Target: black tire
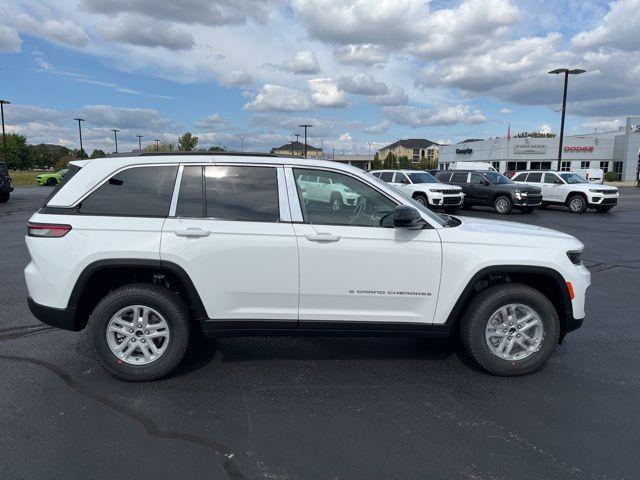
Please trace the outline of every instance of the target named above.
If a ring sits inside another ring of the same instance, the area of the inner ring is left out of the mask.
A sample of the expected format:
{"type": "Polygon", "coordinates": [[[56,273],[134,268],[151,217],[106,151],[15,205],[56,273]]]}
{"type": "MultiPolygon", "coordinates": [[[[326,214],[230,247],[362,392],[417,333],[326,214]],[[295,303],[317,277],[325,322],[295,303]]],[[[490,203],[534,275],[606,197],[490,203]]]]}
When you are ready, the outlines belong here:
{"type": "Polygon", "coordinates": [[[10,192],[4,191],[6,192],[0,192],[0,203],[7,203],[10,198],[10,192]]]}
{"type": "Polygon", "coordinates": [[[547,297],[534,288],[521,284],[503,284],[487,288],[479,293],[468,306],[462,318],[460,326],[461,340],[467,352],[481,367],[493,374],[501,376],[512,376],[525,375],[536,371],[544,366],[554,352],[560,336],[560,322],[556,310],[547,297]],[[491,315],[501,307],[510,303],[515,303],[524,305],[534,309],[539,315],[543,325],[544,332],[539,350],[520,360],[506,360],[492,353],[485,339],[485,329],[490,319],[491,315]]]}
{"type": "Polygon", "coordinates": [[[609,205],[611,206],[596,206],[595,208],[596,212],[601,213],[605,213],[610,211],[613,207],[613,206],[609,205]]]}
{"type": "Polygon", "coordinates": [[[338,211],[342,210],[343,206],[343,201],[342,196],[338,193],[333,193],[330,198],[330,205],[332,210],[334,211],[338,211]]]}
{"type": "Polygon", "coordinates": [[[49,178],[46,183],[47,186],[53,186],[57,185],[57,180],[54,178],[49,178]]]}
{"type": "Polygon", "coordinates": [[[581,214],[585,212],[588,206],[587,199],[581,194],[576,193],[569,196],[566,202],[566,204],[569,209],[571,213],[581,214]]]}
{"type": "Polygon", "coordinates": [[[525,214],[530,214],[534,212],[535,210],[535,208],[533,207],[523,207],[525,208],[521,208],[520,211],[525,214]]]}
{"type": "Polygon", "coordinates": [[[507,196],[502,195],[497,197],[494,201],[494,209],[497,214],[502,215],[506,215],[511,213],[513,207],[513,203],[511,199],[507,196]]]}
{"type": "Polygon", "coordinates": [[[191,317],[188,309],[178,295],[168,289],[154,285],[141,283],[128,285],[112,291],[99,302],[89,317],[88,326],[93,345],[101,365],[114,376],[125,381],[150,381],[158,379],[166,375],[176,368],[184,356],[190,339],[190,325],[191,317]],[[111,350],[106,340],[106,331],[112,316],[122,309],[131,305],[144,305],[152,308],[163,316],[169,327],[170,335],[167,348],[159,358],[145,365],[134,365],[126,363],[115,355],[111,350]]]}
{"type": "Polygon", "coordinates": [[[545,209],[549,207],[550,204],[547,202],[542,202],[539,208],[541,209],[545,209]]]}
{"type": "Polygon", "coordinates": [[[445,207],[444,210],[447,214],[454,214],[458,212],[459,208],[459,207],[455,206],[457,207],[445,207]]]}
{"type": "Polygon", "coordinates": [[[417,202],[426,207],[429,207],[428,197],[421,193],[420,193],[413,195],[413,199],[417,202]]]}

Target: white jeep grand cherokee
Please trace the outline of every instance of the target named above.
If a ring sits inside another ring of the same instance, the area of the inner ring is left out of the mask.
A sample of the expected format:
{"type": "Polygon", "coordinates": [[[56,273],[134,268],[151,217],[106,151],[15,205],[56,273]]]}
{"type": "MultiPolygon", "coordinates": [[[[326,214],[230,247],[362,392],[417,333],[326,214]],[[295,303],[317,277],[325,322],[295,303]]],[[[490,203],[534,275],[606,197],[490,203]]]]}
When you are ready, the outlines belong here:
{"type": "Polygon", "coordinates": [[[400,189],[404,193],[415,200],[422,205],[430,207],[443,208],[446,213],[456,213],[463,203],[464,195],[461,187],[457,186],[444,184],[439,181],[432,175],[426,171],[406,170],[377,170],[369,172],[374,176],[400,189]]]}
{"type": "Polygon", "coordinates": [[[102,365],[115,376],[127,380],[153,380],[171,372],[183,358],[193,332],[211,335],[356,334],[446,336],[458,330],[468,354],[487,370],[498,375],[523,375],[542,367],[566,333],[579,327],[584,319],[585,292],[591,277],[581,261],[582,243],[567,234],[523,224],[437,215],[374,177],[358,169],[336,163],[274,156],[276,155],[150,154],[72,162],[65,180],[28,223],[26,241],[32,259],[25,270],[31,312],[43,322],[76,332],[87,327],[102,365]],[[301,183],[306,176],[341,185],[356,195],[354,203],[336,210],[324,202],[305,202],[301,183]]]}

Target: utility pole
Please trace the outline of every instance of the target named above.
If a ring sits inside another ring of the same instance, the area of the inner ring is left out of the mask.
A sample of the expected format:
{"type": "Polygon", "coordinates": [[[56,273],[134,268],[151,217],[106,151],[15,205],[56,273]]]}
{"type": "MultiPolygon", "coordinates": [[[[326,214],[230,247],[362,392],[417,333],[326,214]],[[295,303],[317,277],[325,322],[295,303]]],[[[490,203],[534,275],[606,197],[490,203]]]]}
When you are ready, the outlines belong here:
{"type": "Polygon", "coordinates": [[[8,155],[6,138],[4,118],[4,108],[3,108],[5,104],[10,104],[11,102],[4,100],[0,100],[0,109],[2,125],[2,132],[4,157],[4,161],[5,173],[8,173],[8,155]]]}
{"type": "Polygon", "coordinates": [[[142,150],[141,143],[141,138],[143,138],[143,135],[136,135],[138,139],[139,143],[139,150],[142,150]]]}
{"type": "Polygon", "coordinates": [[[156,152],[160,151],[159,150],[159,139],[155,139],[154,141],[156,142],[156,152]]]}
{"type": "Polygon", "coordinates": [[[564,80],[563,101],[561,119],[561,124],[559,140],[558,158],[557,167],[557,171],[561,171],[561,164],[563,141],[564,126],[565,122],[566,106],[567,96],[568,82],[568,78],[570,74],[578,74],[585,73],[585,70],[581,69],[576,69],[558,68],[547,73],[552,74],[557,74],[564,73],[564,80]]]}
{"type": "Polygon", "coordinates": [[[298,126],[304,128],[304,157],[306,160],[307,156],[307,128],[312,127],[312,125],[308,124],[303,124],[298,126]]]}
{"type": "Polygon", "coordinates": [[[323,159],[325,158],[324,151],[324,137],[321,137],[320,142],[321,140],[321,154],[323,159]]]}
{"type": "Polygon", "coordinates": [[[335,160],[335,148],[332,148],[332,158],[334,162],[335,160]]]}
{"type": "Polygon", "coordinates": [[[299,139],[300,135],[298,134],[294,134],[296,137],[296,141],[295,146],[296,156],[297,154],[297,147],[299,143],[299,139]]]}
{"type": "Polygon", "coordinates": [[[85,119],[81,118],[74,118],[74,120],[78,122],[79,133],[80,151],[81,158],[84,158],[85,153],[83,149],[82,133],[81,126],[81,122],[85,121],[85,119]]]}
{"type": "Polygon", "coordinates": [[[115,148],[115,153],[118,153],[117,133],[120,131],[117,129],[112,129],[110,130],[114,132],[115,148]]]}

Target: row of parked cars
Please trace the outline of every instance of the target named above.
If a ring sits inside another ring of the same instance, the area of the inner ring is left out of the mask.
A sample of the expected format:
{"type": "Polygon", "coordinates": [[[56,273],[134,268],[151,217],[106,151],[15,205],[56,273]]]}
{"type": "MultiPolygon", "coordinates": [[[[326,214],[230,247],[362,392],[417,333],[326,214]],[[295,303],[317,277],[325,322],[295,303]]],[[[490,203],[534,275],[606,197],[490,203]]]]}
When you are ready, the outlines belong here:
{"type": "Polygon", "coordinates": [[[493,208],[497,214],[506,215],[516,209],[524,213],[530,213],[539,208],[544,208],[550,205],[564,205],[573,213],[581,213],[590,208],[602,213],[608,211],[618,203],[619,193],[616,187],[593,184],[575,173],[569,172],[541,171],[529,171],[515,172],[511,179],[495,171],[485,170],[447,170],[430,172],[410,170],[377,170],[369,173],[391,184],[421,204],[433,208],[442,208],[448,213],[454,213],[460,208],[470,208],[476,206],[488,206],[493,208]]]}

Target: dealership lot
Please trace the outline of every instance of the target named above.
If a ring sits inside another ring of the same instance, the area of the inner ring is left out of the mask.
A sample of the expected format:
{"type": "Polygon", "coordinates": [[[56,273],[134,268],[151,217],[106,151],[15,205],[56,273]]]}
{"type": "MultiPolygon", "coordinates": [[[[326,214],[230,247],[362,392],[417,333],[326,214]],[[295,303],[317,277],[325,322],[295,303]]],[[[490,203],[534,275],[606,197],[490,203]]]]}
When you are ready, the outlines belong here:
{"type": "MultiPolygon", "coordinates": [[[[499,218],[547,226],[576,236],[586,244],[584,256],[593,274],[584,327],[570,335],[543,371],[527,377],[507,379],[489,376],[473,366],[455,342],[397,338],[233,338],[206,342],[168,379],[148,384],[126,384],[113,379],[98,367],[85,335],[42,328],[26,309],[26,290],[21,272],[29,258],[23,243],[25,221],[51,191],[46,188],[17,189],[10,203],[0,206],[0,229],[3,248],[0,262],[0,376],[4,379],[0,394],[0,477],[13,478],[75,478],[151,477],[160,478],[337,478],[632,478],[640,467],[640,409],[637,401],[640,391],[637,348],[640,338],[637,327],[640,278],[640,189],[622,188],[620,204],[608,214],[573,215],[561,208],[499,218]]],[[[490,210],[477,208],[463,214],[497,218],[490,210]]]]}

